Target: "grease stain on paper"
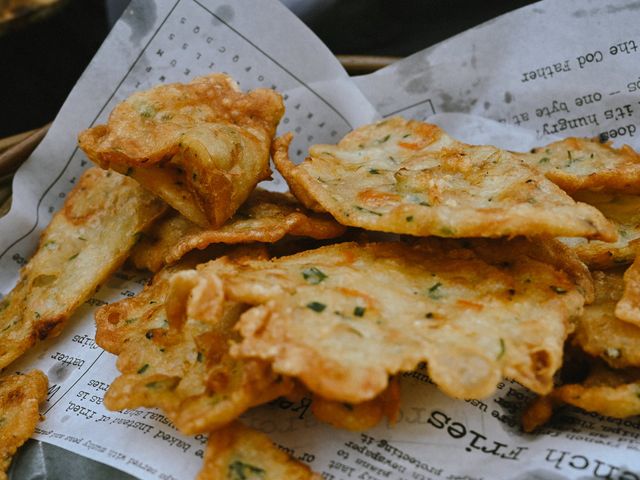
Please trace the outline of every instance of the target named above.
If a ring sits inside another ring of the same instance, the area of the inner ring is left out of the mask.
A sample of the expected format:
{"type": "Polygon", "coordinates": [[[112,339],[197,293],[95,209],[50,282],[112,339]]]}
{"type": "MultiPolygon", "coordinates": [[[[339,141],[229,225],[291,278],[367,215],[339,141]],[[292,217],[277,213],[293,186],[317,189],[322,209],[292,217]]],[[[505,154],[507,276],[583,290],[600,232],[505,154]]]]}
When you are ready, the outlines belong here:
{"type": "Polygon", "coordinates": [[[216,26],[220,25],[222,22],[227,23],[231,23],[235,15],[235,11],[233,7],[227,4],[223,4],[216,8],[213,12],[215,16],[212,19],[212,24],[216,26]]]}
{"type": "Polygon", "coordinates": [[[135,45],[140,45],[142,40],[154,27],[157,16],[156,6],[154,2],[140,2],[133,2],[131,6],[126,11],[122,16],[122,20],[128,25],[131,30],[129,41],[135,45]]]}

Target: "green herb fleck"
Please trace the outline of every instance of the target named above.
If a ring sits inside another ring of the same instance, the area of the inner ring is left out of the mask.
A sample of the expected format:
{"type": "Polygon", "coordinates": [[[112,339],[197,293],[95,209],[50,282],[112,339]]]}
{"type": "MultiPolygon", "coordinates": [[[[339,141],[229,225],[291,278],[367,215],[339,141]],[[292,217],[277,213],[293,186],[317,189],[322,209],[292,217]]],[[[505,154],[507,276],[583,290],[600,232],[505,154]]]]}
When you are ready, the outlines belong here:
{"type": "Polygon", "coordinates": [[[378,143],[384,143],[389,140],[390,136],[390,134],[387,134],[387,135],[378,141],[378,143]]]}
{"type": "Polygon", "coordinates": [[[506,351],[506,346],[505,342],[503,338],[501,338],[499,339],[500,345],[500,350],[496,358],[497,360],[501,359],[504,355],[506,351]]]}
{"type": "Polygon", "coordinates": [[[326,274],[316,267],[311,267],[302,271],[302,276],[307,282],[312,285],[316,285],[320,283],[328,277],[326,274]]]}
{"type": "Polygon", "coordinates": [[[318,313],[319,313],[325,310],[326,306],[325,304],[318,302],[313,301],[307,304],[306,307],[318,313]]]}
{"type": "Polygon", "coordinates": [[[554,285],[550,286],[550,288],[551,290],[558,294],[566,294],[567,292],[567,290],[561,287],[555,286],[554,285]]]}
{"type": "Polygon", "coordinates": [[[131,324],[137,321],[139,319],[137,318],[129,318],[125,320],[125,324],[131,324]]]}
{"type": "Polygon", "coordinates": [[[365,307],[357,306],[354,309],[353,314],[358,317],[363,317],[365,313],[366,309],[365,307]]]}
{"type": "Polygon", "coordinates": [[[371,174],[378,174],[380,173],[378,169],[372,168],[367,171],[371,174]]]}
{"type": "Polygon", "coordinates": [[[78,239],[82,241],[87,241],[87,239],[85,237],[81,236],[79,236],[78,239]]]}
{"type": "Polygon", "coordinates": [[[412,216],[407,216],[406,219],[407,222],[409,222],[413,221],[414,217],[412,216]]]}
{"type": "Polygon", "coordinates": [[[379,212],[368,209],[357,205],[354,206],[357,210],[365,212],[379,216],[382,216],[383,214],[379,212]]]}
{"type": "Polygon", "coordinates": [[[439,281],[437,283],[430,287],[428,291],[428,294],[429,298],[436,300],[442,298],[442,294],[440,290],[439,290],[442,285],[439,281]]]}
{"type": "Polygon", "coordinates": [[[257,476],[264,478],[266,471],[263,469],[250,464],[248,464],[238,460],[237,460],[229,465],[227,475],[228,480],[248,480],[253,479],[257,476]]]}
{"type": "Polygon", "coordinates": [[[140,110],[140,115],[144,118],[150,118],[156,114],[155,110],[152,106],[148,105],[143,105],[141,109],[140,110]]]}
{"type": "Polygon", "coordinates": [[[44,245],[44,247],[48,247],[46,248],[52,247],[56,245],[56,242],[53,240],[48,240],[44,245]]]}
{"type": "Polygon", "coordinates": [[[548,157],[542,157],[539,161],[538,163],[542,164],[544,163],[548,163],[550,160],[550,158],[548,157]]]}
{"type": "Polygon", "coordinates": [[[432,319],[434,316],[435,315],[431,312],[429,312],[425,314],[425,318],[430,319],[432,319]]]}
{"type": "Polygon", "coordinates": [[[34,315],[36,319],[40,319],[41,318],[41,314],[37,311],[36,312],[35,310],[34,315]]]}
{"type": "Polygon", "coordinates": [[[203,356],[202,352],[197,352],[197,362],[202,362],[203,358],[203,356]]]}
{"type": "Polygon", "coordinates": [[[139,368],[137,372],[138,374],[142,374],[149,368],[149,364],[144,364],[143,366],[139,368]]]}
{"type": "Polygon", "coordinates": [[[79,252],[75,254],[70,257],[69,257],[68,261],[74,260],[74,259],[78,257],[79,253],[79,252]]]}
{"type": "Polygon", "coordinates": [[[448,227],[443,227],[440,229],[440,233],[445,236],[451,236],[455,234],[454,230],[448,227]]]}
{"type": "Polygon", "coordinates": [[[410,137],[412,135],[409,133],[406,134],[402,136],[403,139],[406,138],[410,137]]]}

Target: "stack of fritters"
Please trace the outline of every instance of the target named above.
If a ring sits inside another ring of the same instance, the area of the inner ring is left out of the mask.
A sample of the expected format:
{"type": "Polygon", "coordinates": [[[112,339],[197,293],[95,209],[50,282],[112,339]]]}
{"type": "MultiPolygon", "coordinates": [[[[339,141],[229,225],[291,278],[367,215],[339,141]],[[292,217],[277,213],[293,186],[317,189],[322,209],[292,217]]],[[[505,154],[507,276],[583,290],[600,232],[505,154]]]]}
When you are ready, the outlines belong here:
{"type": "Polygon", "coordinates": [[[635,210],[640,189],[640,161],[633,150],[572,138],[526,154],[460,143],[434,125],[394,118],[356,129],[335,145],[315,145],[304,163],[295,166],[288,158],[289,134],[270,144],[283,109],[279,95],[267,89],[244,94],[225,75],[210,75],[184,85],[166,85],[133,95],[114,110],[108,123],[81,133],[80,145],[98,165],[118,171],[89,170],[44,235],[38,252],[22,272],[21,281],[0,307],[0,357],[11,361],[46,330],[57,334],[62,321],[128,254],[135,266],[156,273],[141,294],[101,308],[96,312],[98,345],[117,355],[120,372],[104,398],[108,409],[159,407],[184,434],[210,433],[210,444],[201,478],[316,478],[310,470],[271,447],[267,438],[235,422],[245,410],[280,397],[313,397],[312,410],[321,421],[352,430],[370,428],[386,417],[393,423],[400,409],[399,375],[425,362],[431,379],[444,393],[460,399],[491,396],[502,377],[510,377],[542,396],[527,416],[527,429],[547,419],[554,405],[564,402],[619,416],[636,413],[640,403],[629,396],[635,385],[635,339],[640,337],[639,264],[629,268],[623,279],[620,265],[634,261],[634,242],[640,235],[635,210]],[[582,384],[554,385],[555,374],[562,369],[567,343],[594,360],[582,384]],[[268,173],[268,149],[294,195],[253,189],[268,173]],[[42,291],[72,281],[75,289],[53,305],[40,307],[42,291]],[[92,199],[80,221],[67,213],[78,207],[76,197],[92,199]],[[100,258],[76,280],[75,261],[100,258]],[[59,246],[57,223],[72,222],[59,246]],[[614,398],[627,399],[618,409],[614,398]]]}

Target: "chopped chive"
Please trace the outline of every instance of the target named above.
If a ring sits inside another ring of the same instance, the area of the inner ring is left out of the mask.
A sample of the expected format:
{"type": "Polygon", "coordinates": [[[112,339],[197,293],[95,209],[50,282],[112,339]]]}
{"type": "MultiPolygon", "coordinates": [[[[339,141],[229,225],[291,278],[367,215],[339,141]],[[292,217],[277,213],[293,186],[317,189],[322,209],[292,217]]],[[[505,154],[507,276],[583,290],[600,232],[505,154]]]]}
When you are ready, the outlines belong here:
{"type": "Polygon", "coordinates": [[[442,285],[439,281],[437,283],[430,287],[428,291],[428,296],[432,299],[436,300],[442,298],[442,294],[439,290],[442,285]]]}
{"type": "Polygon", "coordinates": [[[378,141],[378,143],[384,143],[389,140],[390,136],[390,134],[387,134],[387,135],[378,141]]]}
{"type": "Polygon", "coordinates": [[[500,345],[500,350],[496,358],[498,360],[503,357],[506,351],[506,346],[505,342],[503,338],[501,338],[499,339],[500,345]]]}
{"type": "Polygon", "coordinates": [[[384,215],[382,213],[371,210],[357,205],[354,206],[357,210],[365,212],[379,216],[380,216],[384,215]]]}
{"type": "Polygon", "coordinates": [[[265,473],[266,473],[264,469],[255,466],[238,460],[237,460],[229,465],[226,478],[230,480],[248,480],[252,478],[263,477],[265,473]]]}
{"type": "Polygon", "coordinates": [[[87,241],[87,239],[85,237],[81,236],[79,236],[78,239],[82,241],[87,241]]]}
{"type": "Polygon", "coordinates": [[[326,274],[316,267],[311,267],[302,271],[302,276],[307,282],[312,285],[316,285],[320,283],[328,277],[326,274]]]}
{"type": "Polygon", "coordinates": [[[319,313],[325,310],[326,306],[325,304],[318,302],[313,301],[307,304],[306,307],[318,313],[319,313]]]}
{"type": "Polygon", "coordinates": [[[378,174],[380,173],[378,169],[372,168],[367,171],[371,174],[378,174]]]}
{"type": "Polygon", "coordinates": [[[354,309],[353,314],[358,317],[363,317],[365,313],[366,309],[365,307],[357,306],[354,309]]]}
{"type": "Polygon", "coordinates": [[[415,217],[411,216],[407,216],[406,219],[407,222],[409,222],[413,221],[413,218],[415,217]]]}
{"type": "Polygon", "coordinates": [[[548,163],[550,161],[549,157],[542,157],[539,161],[538,163],[548,163]]]}
{"type": "Polygon", "coordinates": [[[144,364],[143,366],[139,368],[137,372],[138,374],[142,374],[149,368],[149,364],[144,364]]]}
{"type": "Polygon", "coordinates": [[[567,290],[561,287],[555,286],[554,285],[550,286],[550,288],[551,290],[558,294],[566,294],[567,292],[567,290]]]}
{"type": "Polygon", "coordinates": [[[79,253],[79,252],[75,254],[68,258],[70,259],[68,259],[69,261],[73,260],[78,257],[79,253]]]}

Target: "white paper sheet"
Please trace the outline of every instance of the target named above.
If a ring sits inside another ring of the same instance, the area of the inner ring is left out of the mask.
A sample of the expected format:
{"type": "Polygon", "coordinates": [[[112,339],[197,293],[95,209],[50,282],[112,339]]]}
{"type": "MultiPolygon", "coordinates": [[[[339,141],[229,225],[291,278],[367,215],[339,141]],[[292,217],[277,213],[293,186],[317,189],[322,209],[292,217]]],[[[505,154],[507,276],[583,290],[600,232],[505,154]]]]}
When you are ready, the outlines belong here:
{"type": "Polygon", "coordinates": [[[639,118],[640,73],[637,68],[640,57],[640,42],[637,26],[640,15],[640,5],[637,1],[557,0],[540,2],[495,19],[418,53],[370,75],[357,77],[355,81],[384,117],[395,115],[425,119],[436,113],[457,112],[472,114],[535,131],[540,143],[548,142],[548,136],[591,136],[603,134],[616,143],[625,142],[637,148],[640,143],[639,118]]]}
{"type": "MultiPolygon", "coordinates": [[[[134,1],[71,94],[45,141],[16,176],[12,213],[0,220],[0,291],[7,293],[14,285],[20,265],[33,253],[38,235],[88,163],[74,142],[78,131],[104,120],[113,106],[133,91],[159,83],[188,79],[211,70],[227,71],[244,87],[273,86],[286,95],[287,113],[279,131],[293,130],[298,135],[292,151],[299,159],[310,143],[334,142],[352,127],[372,120],[376,114],[368,99],[384,117],[397,112],[420,119],[437,113],[460,112],[431,117],[457,137],[475,143],[494,143],[509,149],[527,149],[543,141],[544,125],[595,114],[597,122],[556,134],[594,135],[616,128],[627,128],[617,139],[636,144],[637,94],[630,83],[638,78],[636,51],[611,55],[610,45],[637,40],[633,25],[640,23],[640,2],[546,1],[490,22],[371,76],[356,78],[359,91],[326,48],[279,3],[269,0],[159,0],[154,2],[134,1]],[[571,71],[535,78],[529,73],[544,65],[566,64],[571,71]],[[578,58],[598,50],[603,58],[581,66],[578,58]],[[577,106],[574,99],[599,92],[599,101],[577,106]],[[608,109],[619,113],[619,119],[606,120],[608,109]]],[[[603,478],[621,480],[640,479],[640,423],[638,419],[614,420],[569,409],[539,435],[521,434],[517,417],[532,394],[505,379],[493,399],[457,401],[442,395],[420,370],[403,377],[401,419],[392,429],[385,424],[363,434],[340,431],[317,422],[310,413],[308,398],[295,403],[280,400],[245,414],[243,421],[266,432],[283,447],[329,479],[520,479],[603,478]]],[[[94,345],[94,307],[135,294],[146,281],[137,272],[120,271],[81,308],[59,338],[46,341],[8,369],[21,371],[37,367],[49,374],[51,388],[36,438],[103,462],[145,479],[190,479],[199,471],[206,438],[185,438],[156,410],[109,412],[100,403],[107,386],[116,377],[115,358],[94,345]]]]}

